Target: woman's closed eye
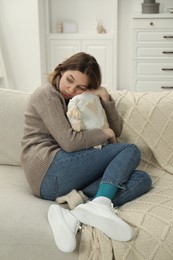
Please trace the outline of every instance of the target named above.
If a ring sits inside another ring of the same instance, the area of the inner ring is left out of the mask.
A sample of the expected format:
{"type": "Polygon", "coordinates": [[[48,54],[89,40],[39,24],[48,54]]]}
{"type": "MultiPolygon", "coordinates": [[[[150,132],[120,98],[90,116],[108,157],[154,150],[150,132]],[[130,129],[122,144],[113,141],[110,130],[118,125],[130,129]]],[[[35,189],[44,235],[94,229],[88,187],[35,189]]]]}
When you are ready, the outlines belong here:
{"type": "Polygon", "coordinates": [[[74,81],[74,80],[68,77],[67,76],[67,80],[69,83],[73,83],[74,81]]]}
{"type": "Polygon", "coordinates": [[[82,91],[86,91],[87,89],[87,87],[85,86],[77,86],[78,90],[82,91]]]}

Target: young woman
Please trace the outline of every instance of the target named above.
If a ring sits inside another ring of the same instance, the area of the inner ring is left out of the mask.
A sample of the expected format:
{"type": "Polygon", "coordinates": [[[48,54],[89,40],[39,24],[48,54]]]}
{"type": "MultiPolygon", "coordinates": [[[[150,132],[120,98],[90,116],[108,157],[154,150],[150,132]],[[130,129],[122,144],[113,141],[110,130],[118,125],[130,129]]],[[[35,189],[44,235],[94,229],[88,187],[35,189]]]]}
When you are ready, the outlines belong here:
{"type": "Polygon", "coordinates": [[[61,251],[70,252],[74,250],[76,246],[76,235],[80,222],[97,228],[103,232],[112,239],[122,241],[129,241],[132,237],[132,232],[131,227],[117,216],[111,205],[118,206],[132,200],[149,191],[151,184],[151,179],[147,173],[139,170],[135,170],[140,161],[140,150],[133,144],[128,144],[118,143],[114,140],[121,134],[122,126],[122,121],[118,114],[114,101],[105,88],[101,86],[101,77],[100,68],[95,58],[89,54],[83,53],[77,53],[57,66],[49,78],[49,83],[40,87],[33,93],[25,114],[25,121],[24,134],[22,142],[22,148],[21,161],[29,184],[35,195],[41,198],[54,201],[58,197],[65,195],[74,189],[82,191],[89,199],[87,203],[81,204],[71,211],[63,208],[58,205],[51,205],[48,212],[48,220],[53,232],[56,244],[61,251]],[[101,102],[107,116],[110,128],[104,129],[94,129],[77,132],[72,129],[66,115],[68,102],[73,97],[85,91],[92,93],[100,97],[101,102]],[[102,149],[95,149],[92,147],[103,144],[102,149]]]}

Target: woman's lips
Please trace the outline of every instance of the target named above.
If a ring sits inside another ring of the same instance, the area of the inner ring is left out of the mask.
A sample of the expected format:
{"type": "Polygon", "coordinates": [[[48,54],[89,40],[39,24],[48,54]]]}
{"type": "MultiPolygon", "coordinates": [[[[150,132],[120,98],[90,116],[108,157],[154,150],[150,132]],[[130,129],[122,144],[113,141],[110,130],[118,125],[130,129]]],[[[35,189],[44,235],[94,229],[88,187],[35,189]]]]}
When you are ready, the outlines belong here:
{"type": "Polygon", "coordinates": [[[67,93],[63,93],[63,95],[64,97],[69,99],[73,97],[71,95],[67,93]]]}

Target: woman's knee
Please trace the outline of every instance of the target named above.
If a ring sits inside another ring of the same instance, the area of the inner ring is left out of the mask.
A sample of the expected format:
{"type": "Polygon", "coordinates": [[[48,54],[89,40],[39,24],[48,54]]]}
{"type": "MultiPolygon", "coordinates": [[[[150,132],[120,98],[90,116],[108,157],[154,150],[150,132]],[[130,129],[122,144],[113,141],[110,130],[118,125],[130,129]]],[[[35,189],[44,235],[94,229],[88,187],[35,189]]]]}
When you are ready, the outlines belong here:
{"type": "Polygon", "coordinates": [[[134,144],[127,144],[127,149],[129,149],[131,151],[132,157],[137,163],[138,165],[141,159],[141,152],[138,146],[134,144]]]}
{"type": "Polygon", "coordinates": [[[139,148],[136,144],[130,144],[131,149],[133,149],[133,150],[140,159],[141,157],[141,152],[139,148]]]}

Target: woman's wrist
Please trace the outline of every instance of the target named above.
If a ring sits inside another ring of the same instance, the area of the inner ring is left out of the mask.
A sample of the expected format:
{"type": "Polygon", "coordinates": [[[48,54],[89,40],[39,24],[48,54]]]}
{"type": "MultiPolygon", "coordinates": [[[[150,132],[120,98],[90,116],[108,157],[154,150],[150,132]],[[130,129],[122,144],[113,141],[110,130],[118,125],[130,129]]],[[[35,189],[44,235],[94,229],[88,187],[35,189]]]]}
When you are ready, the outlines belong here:
{"type": "Polygon", "coordinates": [[[106,102],[111,100],[110,99],[110,98],[108,93],[106,93],[100,96],[101,100],[106,102]]]}
{"type": "Polygon", "coordinates": [[[110,128],[104,128],[106,129],[102,129],[104,133],[105,134],[107,139],[113,138],[115,135],[112,129],[110,128]]]}
{"type": "Polygon", "coordinates": [[[108,92],[106,88],[105,87],[101,87],[99,88],[100,92],[100,99],[101,97],[102,101],[106,101],[104,102],[109,101],[110,101],[110,97],[108,92]]]}
{"type": "Polygon", "coordinates": [[[86,92],[92,93],[98,96],[98,98],[99,96],[101,100],[107,102],[105,101],[110,101],[110,97],[108,92],[106,88],[104,87],[100,87],[97,89],[87,90],[86,92]]]}

